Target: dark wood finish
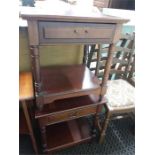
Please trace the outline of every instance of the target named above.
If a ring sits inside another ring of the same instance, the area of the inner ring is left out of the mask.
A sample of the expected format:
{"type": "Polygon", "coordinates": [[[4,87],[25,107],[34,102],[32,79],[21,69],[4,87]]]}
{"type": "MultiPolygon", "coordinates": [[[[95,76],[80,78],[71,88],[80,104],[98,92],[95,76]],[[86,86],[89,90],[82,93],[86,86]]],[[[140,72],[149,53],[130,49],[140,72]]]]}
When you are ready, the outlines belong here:
{"type": "Polygon", "coordinates": [[[94,136],[92,135],[86,120],[84,119],[76,119],[78,120],[67,121],[69,122],[64,122],[59,124],[55,124],[47,127],[47,136],[46,134],[47,140],[47,149],[43,151],[45,152],[52,152],[60,149],[69,147],[80,143],[83,142],[89,141],[94,136]]]}
{"type": "MultiPolygon", "coordinates": [[[[46,126],[42,126],[39,121],[40,130],[41,134],[42,146],[42,147],[44,151],[47,147],[47,139],[46,130],[46,126]]],[[[52,138],[51,136],[50,138],[52,138]]]]}
{"type": "MultiPolygon", "coordinates": [[[[97,111],[96,111],[94,124],[93,131],[95,131],[95,127],[99,129],[100,132],[101,130],[101,125],[99,117],[100,117],[100,112],[102,112],[103,106],[98,105],[100,106],[97,107],[97,111]]],[[[105,105],[107,101],[105,98],[105,105]]]]}
{"type": "Polygon", "coordinates": [[[43,105],[41,98],[41,77],[40,73],[41,75],[40,70],[40,56],[38,46],[31,46],[30,49],[31,53],[32,69],[34,79],[34,83],[36,98],[36,103],[39,109],[41,109],[43,105]]]}
{"type": "Polygon", "coordinates": [[[37,20],[32,20],[34,21],[28,21],[28,30],[29,36],[28,34],[29,40],[29,45],[36,46],[39,44],[39,40],[38,29],[38,25],[37,20]]]}
{"type": "Polygon", "coordinates": [[[64,121],[69,120],[75,119],[81,117],[86,116],[91,114],[95,114],[96,112],[96,107],[88,107],[87,109],[81,108],[81,109],[66,111],[68,112],[61,112],[57,115],[52,114],[51,116],[47,116],[39,119],[39,121],[45,124],[50,125],[55,123],[64,121]]]}
{"type": "Polygon", "coordinates": [[[85,64],[87,64],[87,59],[88,55],[89,45],[84,45],[83,60],[83,64],[87,65],[85,64]]]}
{"type": "MultiPolygon", "coordinates": [[[[98,96],[90,95],[89,96],[85,96],[70,98],[69,99],[57,100],[51,104],[46,104],[42,110],[43,111],[37,110],[36,109],[35,118],[38,119],[38,120],[41,132],[42,144],[44,152],[53,151],[57,150],[58,149],[67,147],[72,145],[86,140],[86,139],[79,140],[75,142],[74,141],[66,144],[61,145],[59,144],[61,146],[55,146],[57,142],[58,141],[54,138],[53,140],[53,136],[51,137],[50,138],[51,135],[46,136],[48,126],[51,126],[51,129],[56,123],[57,128],[62,128],[62,129],[57,129],[57,135],[55,135],[56,137],[61,135],[60,130],[63,130],[62,122],[69,120],[74,120],[88,115],[95,114],[101,112],[103,105],[104,103],[105,105],[106,100],[104,99],[100,102],[98,102],[98,96]],[[50,149],[49,150],[49,146],[51,146],[51,140],[52,142],[52,147],[55,147],[50,149]]],[[[74,133],[77,125],[74,123],[69,123],[70,131],[76,139],[76,134],[78,133],[74,133]]],[[[85,132],[85,127],[81,127],[82,131],[83,129],[82,133],[88,132],[86,130],[85,132]]],[[[98,124],[98,120],[97,117],[94,123],[98,124]]],[[[50,132],[55,132],[53,131],[52,131],[50,132]]],[[[64,130],[63,133],[65,132],[64,130]]]]}
{"type": "Polygon", "coordinates": [[[99,80],[93,75],[85,65],[73,65],[71,66],[59,66],[47,67],[41,68],[42,86],[42,95],[44,98],[44,104],[49,103],[57,99],[72,97],[78,96],[87,95],[91,93],[99,94],[100,90],[99,80]]]}
{"type": "Polygon", "coordinates": [[[88,51],[89,55],[88,53],[88,58],[87,67],[90,68],[90,65],[93,54],[93,52],[95,49],[95,45],[91,45],[93,46],[90,46],[91,48],[89,53],[88,51]]]}
{"type": "Polygon", "coordinates": [[[99,12],[86,12],[86,14],[82,14],[73,7],[69,7],[69,11],[62,7],[61,9],[54,12],[52,8],[49,14],[47,10],[46,11],[36,8],[30,9],[25,12],[21,13],[21,16],[28,21],[29,36],[30,46],[32,50],[30,50],[32,57],[32,64],[35,89],[35,94],[37,106],[40,110],[40,112],[36,112],[36,119],[38,119],[41,132],[42,142],[44,152],[48,152],[63,148],[85,141],[90,140],[92,136],[88,131],[86,122],[81,121],[77,118],[92,114],[95,114],[95,124],[98,124],[98,114],[102,107],[105,91],[106,93],[106,86],[112,61],[113,45],[120,38],[121,24],[122,24],[128,21],[128,20],[105,15],[99,12]],[[95,75],[93,75],[85,65],[61,66],[57,66],[42,68],[38,60],[39,56],[38,46],[42,45],[57,44],[63,44],[67,44],[71,43],[78,44],[86,44],[106,43],[111,44],[106,64],[105,65],[105,72],[102,84],[100,85],[99,81],[95,75]],[[98,95],[97,99],[90,98],[89,94],[98,95]],[[74,119],[76,121],[63,122],[63,121],[74,119]]]}
{"type": "Polygon", "coordinates": [[[87,96],[76,97],[72,98],[57,100],[52,103],[52,105],[50,104],[45,105],[43,109],[41,110],[43,111],[37,110],[36,109],[35,117],[38,118],[41,116],[41,117],[50,115],[53,113],[53,114],[57,114],[58,112],[71,110],[71,109],[75,109],[83,107],[96,106],[97,104],[101,104],[105,102],[105,98],[101,101],[103,102],[98,102],[98,96],[91,95],[87,95],[87,96]]]}
{"type": "Polygon", "coordinates": [[[84,96],[80,97],[58,100],[53,103],[49,105],[45,105],[42,111],[36,110],[35,118],[38,119],[39,119],[40,125],[41,126],[49,125],[55,123],[64,121],[69,120],[75,119],[81,117],[93,114],[95,114],[99,105],[100,105],[100,111],[97,112],[101,112],[101,108],[106,101],[104,99],[100,102],[98,102],[98,97],[93,95],[87,95],[89,96],[84,96]]]}
{"type": "MultiPolygon", "coordinates": [[[[30,36],[31,53],[34,60],[32,60],[32,65],[35,84],[35,91],[37,106],[41,109],[44,103],[50,103],[56,99],[72,97],[76,96],[87,95],[88,93],[97,93],[99,90],[93,90],[90,92],[89,88],[85,91],[81,88],[76,89],[76,87],[69,85],[65,86],[65,90],[59,91],[61,92],[56,92],[58,94],[53,95],[55,92],[49,91],[50,94],[47,94],[47,88],[53,88],[56,82],[53,82],[53,78],[51,81],[45,82],[43,73],[40,72],[40,64],[38,58],[39,58],[38,45],[54,44],[69,43],[87,43],[85,44],[92,43],[100,42],[109,43],[115,42],[119,39],[121,28],[121,24],[128,21],[128,20],[123,19],[115,17],[109,16],[94,12],[84,15],[79,14],[78,12],[73,12],[76,10],[67,10],[72,12],[67,16],[66,12],[62,13],[63,11],[62,9],[60,15],[58,10],[56,14],[51,10],[50,14],[47,12],[40,12],[38,13],[36,8],[28,10],[30,11],[21,14],[22,17],[28,20],[28,25],[30,36]],[[66,95],[66,89],[67,88],[68,92],[66,95]],[[40,41],[38,44],[38,37],[40,41]],[[48,82],[48,85],[44,84],[48,82]],[[70,89],[71,86],[74,89],[70,89]],[[75,93],[76,90],[78,93],[75,93]],[[36,38],[34,37],[36,34],[36,38]],[[54,83],[54,85],[50,84],[54,83]],[[66,34],[67,31],[67,36],[66,34]]],[[[101,94],[104,95],[105,89],[106,88],[102,88],[101,94]]],[[[107,75],[106,75],[103,83],[106,83],[107,75]]],[[[109,54],[108,61],[111,59],[109,54]]],[[[110,65],[111,62],[106,64],[107,65],[110,65]]],[[[108,74],[109,70],[105,73],[108,74]]],[[[59,79],[62,77],[56,77],[59,79]]],[[[59,89],[62,89],[57,85],[59,89]]],[[[81,82],[77,84],[82,84],[81,82]]],[[[108,69],[108,66],[105,68],[108,69]]],[[[60,83],[62,82],[64,81],[60,81],[60,83]]],[[[47,79],[50,80],[51,78],[47,79]]]]}
{"type": "Polygon", "coordinates": [[[29,134],[29,132],[26,120],[23,110],[24,109],[20,109],[19,114],[19,133],[22,134],[29,134]]]}

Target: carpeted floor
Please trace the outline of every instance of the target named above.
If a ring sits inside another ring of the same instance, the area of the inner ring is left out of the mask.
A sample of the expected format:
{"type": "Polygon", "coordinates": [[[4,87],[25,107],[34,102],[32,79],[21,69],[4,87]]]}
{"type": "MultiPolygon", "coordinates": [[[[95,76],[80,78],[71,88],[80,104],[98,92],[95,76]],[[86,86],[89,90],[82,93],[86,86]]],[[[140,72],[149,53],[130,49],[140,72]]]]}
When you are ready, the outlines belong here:
{"type": "MultiPolygon", "coordinates": [[[[77,145],[52,154],[53,155],[87,155],[85,154],[94,155],[134,155],[135,153],[135,137],[133,132],[134,130],[134,121],[130,118],[125,118],[123,119],[115,120],[111,121],[108,127],[107,132],[105,138],[105,140],[103,144],[98,144],[98,138],[95,139],[91,142],[77,145]]],[[[33,150],[29,136],[20,136],[20,142],[19,149],[20,155],[33,154],[33,150]]],[[[91,125],[91,119],[89,119],[90,123],[91,125]]]]}

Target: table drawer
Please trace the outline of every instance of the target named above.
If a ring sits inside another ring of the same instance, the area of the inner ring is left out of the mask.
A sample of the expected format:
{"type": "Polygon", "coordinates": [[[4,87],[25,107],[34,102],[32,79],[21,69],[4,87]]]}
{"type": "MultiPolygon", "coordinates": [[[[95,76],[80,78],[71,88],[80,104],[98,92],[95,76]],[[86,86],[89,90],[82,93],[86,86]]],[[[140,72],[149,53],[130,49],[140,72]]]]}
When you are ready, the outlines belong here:
{"type": "Polygon", "coordinates": [[[90,106],[92,107],[83,108],[75,110],[64,111],[56,114],[53,114],[40,118],[39,119],[40,122],[41,120],[42,124],[46,125],[51,124],[58,122],[63,122],[61,121],[69,120],[77,118],[88,115],[96,113],[96,110],[97,106],[90,106]]]}
{"type": "Polygon", "coordinates": [[[67,22],[69,23],[61,22],[39,22],[39,29],[40,41],[41,43],[56,42],[65,42],[77,40],[76,41],[83,39],[112,39],[113,37],[115,28],[115,24],[101,24],[83,23],[75,23],[67,22]]]}

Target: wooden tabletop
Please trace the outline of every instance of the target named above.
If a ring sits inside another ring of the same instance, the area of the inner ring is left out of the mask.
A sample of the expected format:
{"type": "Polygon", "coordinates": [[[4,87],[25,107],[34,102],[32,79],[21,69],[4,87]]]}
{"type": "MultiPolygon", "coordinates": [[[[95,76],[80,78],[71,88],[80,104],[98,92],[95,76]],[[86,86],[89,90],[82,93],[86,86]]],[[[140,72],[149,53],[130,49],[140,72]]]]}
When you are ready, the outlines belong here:
{"type": "Polygon", "coordinates": [[[32,74],[31,72],[21,72],[19,76],[19,99],[20,101],[23,100],[33,99],[34,97],[33,87],[32,74]]]}
{"type": "Polygon", "coordinates": [[[82,7],[79,7],[58,2],[60,3],[58,4],[52,3],[51,5],[47,3],[43,3],[47,5],[32,7],[21,7],[20,10],[20,16],[25,19],[29,19],[40,20],[45,19],[43,20],[58,21],[66,21],[83,22],[93,22],[100,23],[104,22],[111,23],[125,23],[129,21],[128,19],[125,19],[117,17],[106,15],[93,8],[91,9],[85,9],[87,8],[82,9],[82,7]]]}

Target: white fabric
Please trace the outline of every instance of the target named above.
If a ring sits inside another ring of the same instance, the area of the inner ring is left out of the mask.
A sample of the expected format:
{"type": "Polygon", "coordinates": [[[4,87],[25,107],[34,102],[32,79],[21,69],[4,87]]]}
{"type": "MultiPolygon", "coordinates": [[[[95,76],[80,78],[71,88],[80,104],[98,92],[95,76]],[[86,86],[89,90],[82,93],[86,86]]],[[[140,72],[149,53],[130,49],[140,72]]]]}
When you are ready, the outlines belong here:
{"type": "Polygon", "coordinates": [[[112,80],[108,81],[108,87],[106,95],[105,95],[108,100],[108,105],[110,105],[112,107],[118,107],[134,105],[134,87],[127,82],[127,81],[120,79],[118,80],[112,80]]]}

